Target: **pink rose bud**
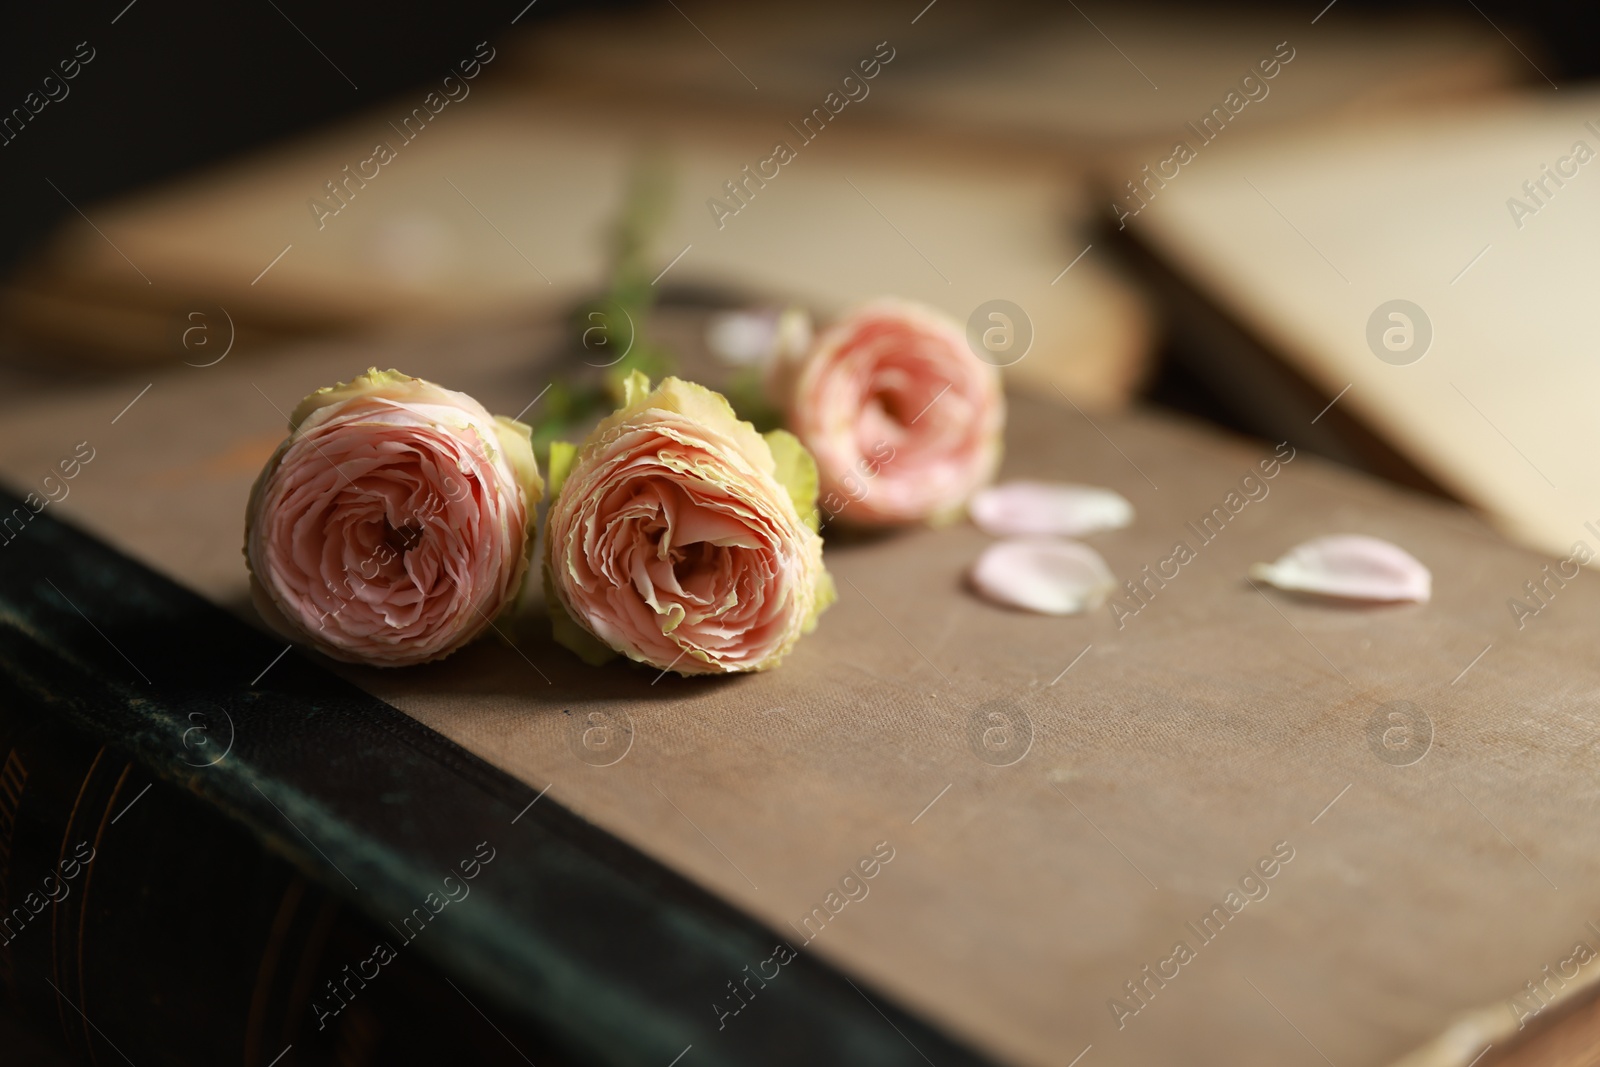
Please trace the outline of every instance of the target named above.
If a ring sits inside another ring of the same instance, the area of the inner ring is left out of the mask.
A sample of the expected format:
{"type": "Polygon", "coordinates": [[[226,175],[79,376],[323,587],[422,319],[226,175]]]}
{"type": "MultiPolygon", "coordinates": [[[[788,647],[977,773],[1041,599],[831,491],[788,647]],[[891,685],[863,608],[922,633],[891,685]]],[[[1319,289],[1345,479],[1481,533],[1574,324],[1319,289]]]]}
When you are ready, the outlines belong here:
{"type": "Polygon", "coordinates": [[[292,413],[289,436],[277,449],[253,487],[248,505],[245,548],[255,603],[266,621],[290,639],[314,645],[335,659],[396,667],[442,658],[476,638],[515,597],[523,583],[533,542],[533,520],[543,489],[526,425],[490,415],[475,399],[417,378],[373,369],[353,381],[310,394],[292,413]]]}
{"type": "Polygon", "coordinates": [[[975,491],[992,479],[1000,459],[1004,404],[998,371],[971,352],[961,326],[932,308],[897,299],[881,299],[861,307],[824,331],[805,355],[776,363],[771,385],[789,426],[816,458],[820,477],[820,508],[824,521],[838,520],[858,525],[891,525],[952,519],[975,491]]]}
{"type": "Polygon", "coordinates": [[[579,448],[559,442],[551,447],[552,498],[546,526],[546,594],[557,640],[594,664],[620,653],[637,662],[686,675],[757,671],[777,665],[835,597],[815,523],[816,466],[794,436],[782,430],[763,435],[737,417],[724,397],[701,386],[669,377],[654,390],[637,371],[627,379],[623,407],[604,420],[579,448]]]}

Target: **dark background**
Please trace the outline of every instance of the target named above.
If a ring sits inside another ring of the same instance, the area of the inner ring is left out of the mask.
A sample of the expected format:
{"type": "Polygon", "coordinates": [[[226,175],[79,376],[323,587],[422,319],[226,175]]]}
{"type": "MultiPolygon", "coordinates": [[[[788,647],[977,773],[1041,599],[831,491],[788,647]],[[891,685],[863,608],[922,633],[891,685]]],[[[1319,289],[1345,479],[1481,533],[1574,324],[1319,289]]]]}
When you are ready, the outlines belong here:
{"type": "MultiPolygon", "coordinates": [[[[528,0],[453,0],[445,4],[389,5],[363,0],[326,5],[302,0],[242,0],[224,5],[182,0],[98,0],[91,4],[17,4],[0,30],[0,115],[8,114],[84,40],[97,51],[94,60],[69,84],[70,96],[49,106],[13,141],[0,148],[0,272],[13,264],[72,207],[49,185],[51,181],[79,207],[373,106],[395,92],[434,79],[456,61],[463,46],[504,34],[528,0]]],[[[1532,43],[1543,66],[1559,84],[1600,73],[1600,11],[1592,0],[1461,0],[1448,5],[1338,0],[1338,7],[1388,14],[1410,9],[1460,12],[1473,5],[1526,49],[1532,43]]],[[[531,30],[569,10],[602,8],[624,17],[636,4],[607,0],[538,0],[518,19],[516,30],[531,30]]],[[[1315,13],[1326,0],[1294,5],[1315,13]]],[[[1087,13],[1108,0],[1084,0],[1087,13]]],[[[916,8],[921,0],[910,1],[888,6],[916,8]]]]}

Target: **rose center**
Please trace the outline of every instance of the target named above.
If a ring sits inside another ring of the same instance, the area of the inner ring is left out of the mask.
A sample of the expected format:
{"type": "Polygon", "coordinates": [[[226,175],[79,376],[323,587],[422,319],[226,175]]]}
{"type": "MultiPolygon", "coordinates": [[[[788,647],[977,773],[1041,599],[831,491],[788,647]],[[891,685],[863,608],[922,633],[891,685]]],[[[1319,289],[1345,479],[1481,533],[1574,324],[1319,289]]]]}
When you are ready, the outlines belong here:
{"type": "Polygon", "coordinates": [[[901,426],[909,425],[920,412],[911,404],[911,399],[904,390],[896,388],[881,388],[872,395],[872,403],[880,409],[886,417],[901,426]]]}
{"type": "Polygon", "coordinates": [[[717,547],[708,542],[698,542],[687,546],[673,546],[669,551],[669,557],[672,563],[675,575],[681,580],[695,574],[714,562],[717,547]]]}
{"type": "Polygon", "coordinates": [[[398,526],[393,525],[385,517],[383,521],[384,529],[383,542],[398,554],[402,556],[420,543],[423,533],[422,526],[412,523],[405,523],[398,526]]]}

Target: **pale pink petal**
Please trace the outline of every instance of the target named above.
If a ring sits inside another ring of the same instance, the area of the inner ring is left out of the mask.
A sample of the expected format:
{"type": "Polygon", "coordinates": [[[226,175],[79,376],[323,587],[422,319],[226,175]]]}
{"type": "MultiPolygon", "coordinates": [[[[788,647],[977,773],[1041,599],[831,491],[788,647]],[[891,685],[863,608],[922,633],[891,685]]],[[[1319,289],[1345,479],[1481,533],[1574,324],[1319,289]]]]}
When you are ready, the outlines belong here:
{"type": "Polygon", "coordinates": [[[733,311],[712,315],[706,328],[706,343],[708,348],[725,363],[738,366],[766,363],[776,346],[777,315],[770,311],[733,311]]]}
{"type": "Polygon", "coordinates": [[[706,329],[706,344],[713,354],[731,366],[764,366],[774,358],[787,353],[798,354],[809,348],[812,338],[810,317],[802,309],[790,308],[782,311],[775,309],[724,312],[711,316],[706,329]]]}
{"type": "Polygon", "coordinates": [[[1275,563],[1253,565],[1249,576],[1281,589],[1346,599],[1374,601],[1428,601],[1431,594],[1431,575],[1426,567],[1404,550],[1387,541],[1364,535],[1333,535],[1314,539],[1296,546],[1275,563]]]}
{"type": "Polygon", "coordinates": [[[995,543],[985,550],[971,570],[971,583],[985,597],[1001,604],[1045,614],[1071,615],[1098,607],[1115,587],[1115,580],[1105,561],[1095,550],[1079,542],[1059,539],[1014,539],[995,543]]]}
{"type": "Polygon", "coordinates": [[[1014,481],[981,490],[969,501],[968,510],[974,522],[987,533],[997,537],[1048,535],[1075,537],[1098,531],[1124,528],[1133,521],[1133,507],[1124,497],[1108,489],[1073,484],[1014,481]]]}

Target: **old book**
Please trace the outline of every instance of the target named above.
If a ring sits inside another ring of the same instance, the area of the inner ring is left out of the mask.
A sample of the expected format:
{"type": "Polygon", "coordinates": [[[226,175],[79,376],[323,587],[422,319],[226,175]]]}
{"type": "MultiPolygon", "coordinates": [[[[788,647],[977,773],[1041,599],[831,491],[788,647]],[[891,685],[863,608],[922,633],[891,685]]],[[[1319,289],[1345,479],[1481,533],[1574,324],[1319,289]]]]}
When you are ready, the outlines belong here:
{"type": "Polygon", "coordinates": [[[1095,251],[1086,173],[1109,153],[1157,143],[1223,96],[1283,41],[1312,57],[1277,81],[1250,117],[1273,128],[1490,91],[1518,76],[1521,61],[1495,32],[1472,19],[1364,19],[1339,11],[1314,26],[1262,12],[1083,13],[1024,3],[972,9],[937,5],[910,16],[833,2],[784,10],[721,4],[676,10],[553,21],[462,55],[474,78],[436,79],[357,118],[155,189],[85,208],[92,225],[73,215],[38,257],[0,287],[0,322],[22,349],[76,361],[205,363],[217,354],[195,316],[232,316],[242,352],[258,352],[285,338],[511,315],[587,296],[603,278],[601,233],[616,210],[629,164],[641,151],[662,150],[676,168],[675,218],[658,251],[663,286],[705,288],[835,311],[867,292],[896,291],[934,303],[962,320],[995,297],[1020,305],[1031,321],[1034,355],[1012,371],[1019,382],[1101,409],[1126,404],[1145,374],[1155,332],[1143,298],[1095,251]],[[695,29],[702,22],[729,62],[695,29]]]}
{"type": "Polygon", "coordinates": [[[1126,404],[1145,372],[1152,332],[1142,298],[1092,254],[1075,224],[1092,216],[1081,184],[1064,179],[1059,158],[1014,150],[979,153],[937,138],[907,135],[846,114],[827,131],[796,132],[766,116],[609,101],[497,74],[510,59],[502,53],[476,82],[453,82],[459,101],[436,97],[437,115],[422,106],[427,94],[386,103],[357,119],[114,203],[87,207],[93,226],[74,216],[39,255],[0,287],[0,322],[18,349],[48,358],[123,364],[213,361],[221,350],[203,323],[228,321],[241,353],[260,353],[286,338],[431,328],[441,323],[509,319],[571,305],[598,292],[606,278],[605,244],[631,169],[646,155],[659,155],[672,175],[670,218],[654,252],[662,291],[714,291],[723,301],[795,303],[832,314],[874,292],[893,291],[933,303],[964,322],[980,304],[1001,296],[1026,309],[1034,354],[1024,371],[1095,408],[1126,404]],[[779,139],[793,156],[772,158],[779,139]]]}
{"type": "Polygon", "coordinates": [[[1339,9],[1321,18],[1293,9],[1162,6],[1088,7],[1010,0],[972,7],[923,3],[910,11],[838,0],[754,10],[736,3],[703,0],[692,8],[641,9],[621,18],[604,11],[575,13],[507,43],[519,69],[528,79],[625,104],[766,115],[781,125],[824,107],[885,130],[917,131],[988,152],[1042,153],[1083,166],[1134,147],[1169,146],[1173,130],[1205,113],[1282,43],[1312,57],[1302,70],[1271,87],[1275,99],[1251,119],[1280,129],[1351,113],[1370,113],[1465,99],[1537,78],[1516,48],[1537,52],[1529,41],[1513,43],[1476,15],[1339,9]],[[889,69],[864,88],[860,75],[888,52],[896,56],[889,69]]]}
{"type": "MultiPolygon", "coordinates": [[[[1581,235],[1600,223],[1596,198],[1586,190],[1600,145],[1600,95],[1576,87],[1559,92],[1543,83],[1497,105],[1257,136],[1246,113],[1208,141],[1193,133],[1194,160],[1126,159],[1107,173],[1112,209],[1145,249],[1258,343],[1256,347],[1314,386],[1320,397],[1293,401],[1314,411],[1332,401],[1423,476],[1485,513],[1506,534],[1565,560],[1586,536],[1600,477],[1587,458],[1595,431],[1589,409],[1597,371],[1588,357],[1592,294],[1600,276],[1581,235]],[[1143,165],[1170,176],[1148,180],[1143,165]]],[[[1248,389],[1262,380],[1231,342],[1209,346],[1216,379],[1248,389]]]]}
{"type": "MultiPolygon", "coordinates": [[[[1579,940],[1591,944],[1597,855],[1585,784],[1592,777],[1597,589],[1582,576],[1504,542],[1468,512],[1354,475],[1296,450],[1294,441],[1236,440],[1150,413],[1090,419],[1070,406],[1013,397],[1006,474],[1115,486],[1138,508],[1132,528],[1091,538],[1127,586],[1105,607],[1081,618],[1040,618],[991,607],[965,590],[962,576],[988,540],[968,525],[829,545],[842,599],[780,670],[753,677],[687,680],[640,670],[587,668],[552,643],[536,609],[507,629],[516,646],[484,641],[441,664],[397,673],[338,668],[345,678],[524,784],[601,830],[984,1055],[1008,1063],[1390,1063],[1450,1032],[1500,1046],[1522,1025],[1542,1027],[1579,940]],[[1246,583],[1247,569],[1316,534],[1367,532],[1399,543],[1432,569],[1436,594],[1428,605],[1369,608],[1313,603],[1246,583]],[[895,852],[864,895],[840,880],[881,841],[895,852]],[[1450,1031],[1466,1011],[1495,1025],[1450,1031]]],[[[32,487],[83,439],[97,451],[53,508],[216,602],[248,615],[238,543],[245,490],[301,394],[376,361],[437,378],[512,413],[536,398],[552,371],[527,356],[556,342],[555,331],[315,346],[266,362],[186,368],[7,413],[0,470],[18,491],[32,487]]],[[[733,1004],[710,994],[681,1021],[697,1053],[768,1010],[759,998],[717,1027],[733,1004]]],[[[122,662],[106,647],[92,666],[109,671],[122,662]]]]}
{"type": "MultiPolygon", "coordinates": [[[[775,1048],[790,1062],[922,1063],[985,1063],[860,981],[856,983],[738,911],[432,731],[93,538],[41,512],[0,553],[0,987],[34,1025],[52,1033],[82,1061],[339,1065],[667,1063],[694,1051],[695,1063],[768,1063],[775,1048]],[[729,1026],[706,1028],[707,1004],[726,1003],[725,1015],[760,997],[764,1010],[729,1026]]],[[[0,514],[31,511],[23,499],[0,491],[0,514]]]]}

